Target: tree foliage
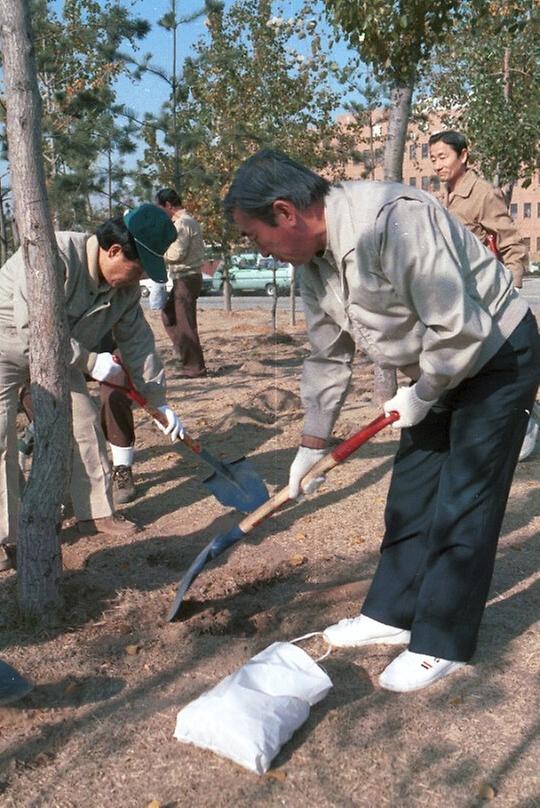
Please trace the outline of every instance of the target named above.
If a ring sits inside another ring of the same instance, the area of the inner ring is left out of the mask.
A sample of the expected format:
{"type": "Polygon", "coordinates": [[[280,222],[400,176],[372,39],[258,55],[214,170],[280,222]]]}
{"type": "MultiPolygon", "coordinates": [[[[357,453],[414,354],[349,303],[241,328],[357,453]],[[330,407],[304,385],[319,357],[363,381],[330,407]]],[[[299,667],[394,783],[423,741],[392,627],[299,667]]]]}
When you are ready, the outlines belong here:
{"type": "MultiPolygon", "coordinates": [[[[222,244],[228,242],[230,235],[220,210],[220,200],[238,164],[251,153],[262,147],[277,147],[312,165],[323,167],[344,162],[348,155],[345,145],[340,139],[332,116],[339,104],[339,94],[330,88],[328,80],[331,71],[337,69],[323,52],[320,38],[303,19],[284,19],[269,0],[238,0],[227,13],[217,12],[208,15],[208,37],[196,44],[194,56],[184,64],[183,82],[179,88],[180,136],[182,140],[182,193],[190,198],[190,208],[205,221],[206,239],[222,244]],[[295,45],[297,36],[309,37],[309,56],[301,55],[295,45]]],[[[155,167],[153,175],[147,175],[149,181],[169,184],[174,176],[170,147],[170,109],[165,107],[157,121],[147,121],[145,136],[147,147],[144,160],[155,167]],[[159,132],[164,128],[169,134],[161,141],[159,132]]]]}
{"type": "Polygon", "coordinates": [[[529,0],[491,0],[488,13],[477,20],[475,38],[471,37],[467,24],[463,21],[456,26],[453,38],[435,51],[431,74],[426,78],[427,85],[418,106],[425,111],[442,111],[442,120],[447,125],[465,132],[473,145],[473,157],[485,175],[501,186],[511,186],[521,178],[527,186],[534,172],[540,169],[539,135],[540,131],[540,62],[538,58],[536,24],[533,5],[529,0]]]}
{"type": "Polygon", "coordinates": [[[358,50],[365,62],[370,65],[379,79],[386,81],[405,81],[416,78],[418,67],[429,57],[434,46],[443,40],[463,14],[467,3],[462,0],[402,0],[398,4],[392,0],[325,0],[325,4],[334,23],[341,27],[350,41],[358,50]]]}
{"type": "Polygon", "coordinates": [[[386,179],[401,181],[403,156],[414,88],[434,47],[449,37],[453,37],[453,30],[460,21],[467,21],[468,25],[474,27],[477,15],[482,13],[486,0],[402,0],[398,4],[392,0],[324,0],[331,21],[343,30],[350,43],[356,47],[361,57],[372,69],[376,77],[389,85],[390,107],[384,162],[386,179]]]}
{"type": "Polygon", "coordinates": [[[43,113],[43,152],[47,175],[48,190],[57,225],[61,227],[81,226],[88,220],[88,202],[90,194],[103,188],[97,165],[101,155],[121,144],[125,153],[129,132],[120,133],[117,125],[114,132],[110,132],[111,114],[115,99],[114,82],[125,68],[126,60],[120,49],[123,44],[133,47],[148,33],[149,25],[145,20],[135,17],[117,0],[98,2],[91,0],[65,0],[61,14],[55,12],[47,0],[33,0],[31,5],[35,54],[43,113]]]}

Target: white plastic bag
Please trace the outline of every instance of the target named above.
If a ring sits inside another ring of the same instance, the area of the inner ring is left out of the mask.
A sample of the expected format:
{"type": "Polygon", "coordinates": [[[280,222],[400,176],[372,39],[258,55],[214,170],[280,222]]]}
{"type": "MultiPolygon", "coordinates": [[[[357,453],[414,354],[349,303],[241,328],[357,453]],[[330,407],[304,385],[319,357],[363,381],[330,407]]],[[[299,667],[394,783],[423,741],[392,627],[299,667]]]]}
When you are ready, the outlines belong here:
{"type": "Polygon", "coordinates": [[[174,738],[215,752],[259,774],[265,773],[282,746],[308,718],[310,707],[324,698],[332,687],[332,682],[323,669],[301,648],[289,642],[276,642],[251,659],[241,668],[178,712],[174,738]]]}

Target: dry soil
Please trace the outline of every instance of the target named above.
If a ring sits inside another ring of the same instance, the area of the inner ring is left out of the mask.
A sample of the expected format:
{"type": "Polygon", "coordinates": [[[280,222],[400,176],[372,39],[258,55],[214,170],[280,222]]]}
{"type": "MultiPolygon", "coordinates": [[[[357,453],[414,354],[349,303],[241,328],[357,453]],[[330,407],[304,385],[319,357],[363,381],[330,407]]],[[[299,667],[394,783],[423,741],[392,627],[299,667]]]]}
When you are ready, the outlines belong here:
{"type": "MultiPolygon", "coordinates": [[[[143,525],[143,531],[129,540],[102,535],[81,539],[68,520],[63,535],[65,620],[47,632],[27,629],[17,617],[15,572],[0,575],[1,656],[35,681],[35,691],[14,706],[0,708],[0,806],[12,808],[158,808],[248,806],[477,806],[488,800],[497,806],[527,808],[540,805],[538,769],[538,568],[538,477],[540,452],[518,466],[503,528],[494,579],[474,663],[427,690],[406,696],[380,690],[376,677],[397,651],[379,646],[360,651],[336,651],[323,663],[335,687],[277,757],[269,774],[259,777],[212,753],[173,740],[176,711],[274,641],[290,639],[357,613],[376,563],[383,524],[383,510],[396,440],[391,428],[380,433],[347,462],[333,471],[317,494],[269,519],[229,552],[209,565],[194,583],[176,623],[165,620],[182,573],[206,542],[241,518],[211,498],[201,482],[207,470],[186,448],[168,443],[145,414],[137,410],[136,500],[122,511],[143,525]]],[[[285,484],[301,428],[299,373],[307,349],[303,321],[291,328],[287,311],[279,315],[277,336],[271,332],[268,310],[256,309],[228,314],[206,308],[201,300],[200,328],[211,377],[194,381],[181,380],[157,314],[148,313],[168,368],[170,399],[191,432],[225,460],[247,454],[273,493],[285,484]]],[[[359,355],[352,389],[334,434],[341,439],[380,413],[372,399],[371,366],[359,355]]],[[[322,649],[315,639],[306,648],[316,656],[322,649]]]]}

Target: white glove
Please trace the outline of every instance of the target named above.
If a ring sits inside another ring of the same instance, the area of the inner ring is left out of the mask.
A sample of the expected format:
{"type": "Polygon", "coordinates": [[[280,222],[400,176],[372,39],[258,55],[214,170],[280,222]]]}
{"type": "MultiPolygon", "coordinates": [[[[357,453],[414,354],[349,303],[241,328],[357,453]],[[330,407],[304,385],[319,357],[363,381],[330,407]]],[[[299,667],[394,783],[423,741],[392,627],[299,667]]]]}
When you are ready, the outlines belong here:
{"type": "Polygon", "coordinates": [[[399,429],[413,426],[421,422],[425,417],[435,402],[434,401],[428,402],[420,399],[416,393],[415,385],[408,387],[400,387],[393,398],[385,402],[383,406],[384,412],[387,416],[393,411],[399,412],[400,419],[392,423],[392,428],[399,429]]]}
{"type": "Polygon", "coordinates": [[[176,441],[179,436],[181,440],[184,436],[184,429],[181,421],[171,408],[166,405],[161,406],[157,409],[166,416],[168,421],[167,426],[163,426],[157,419],[155,422],[163,433],[170,436],[172,442],[176,441]]]}
{"type": "MultiPolygon", "coordinates": [[[[300,446],[293,462],[290,468],[289,481],[289,499],[297,499],[301,493],[300,483],[303,478],[313,466],[317,462],[326,455],[327,449],[316,449],[300,446]]],[[[302,492],[306,494],[311,494],[324,482],[325,478],[323,475],[312,480],[305,488],[302,488],[302,492]]]]}
{"type": "Polygon", "coordinates": [[[120,383],[124,380],[118,377],[124,377],[124,371],[121,365],[116,362],[112,354],[108,352],[97,353],[96,361],[94,366],[90,373],[91,377],[98,381],[103,382],[108,381],[120,383]]]}

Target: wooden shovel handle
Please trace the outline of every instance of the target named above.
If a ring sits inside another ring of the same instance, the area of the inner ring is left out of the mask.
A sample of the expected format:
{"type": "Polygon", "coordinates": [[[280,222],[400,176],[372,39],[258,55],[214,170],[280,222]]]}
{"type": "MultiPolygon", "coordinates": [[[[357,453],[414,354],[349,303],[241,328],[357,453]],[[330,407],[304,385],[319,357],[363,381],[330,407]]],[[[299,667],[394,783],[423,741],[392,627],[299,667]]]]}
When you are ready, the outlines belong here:
{"type": "MultiPolygon", "coordinates": [[[[342,462],[374,435],[389,424],[399,419],[399,413],[393,412],[387,416],[383,414],[336,447],[333,451],[327,454],[316,463],[302,479],[302,487],[317,478],[324,475],[334,467],[342,462]]],[[[284,505],[289,499],[289,486],[287,485],[261,506],[243,519],[238,526],[246,534],[284,505]]]]}

